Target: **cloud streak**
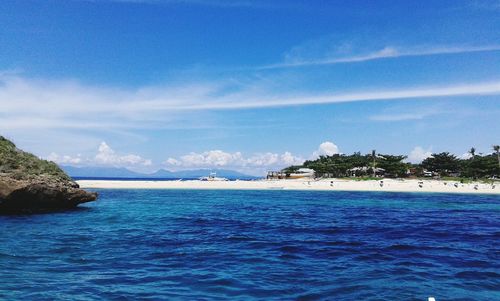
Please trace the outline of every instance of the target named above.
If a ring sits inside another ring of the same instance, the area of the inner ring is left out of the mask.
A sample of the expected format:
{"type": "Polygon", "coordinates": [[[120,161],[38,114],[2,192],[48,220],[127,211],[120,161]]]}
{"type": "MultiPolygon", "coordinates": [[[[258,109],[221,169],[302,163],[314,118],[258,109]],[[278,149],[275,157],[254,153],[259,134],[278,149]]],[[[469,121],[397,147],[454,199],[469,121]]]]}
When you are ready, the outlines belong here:
{"type": "Polygon", "coordinates": [[[429,117],[438,115],[444,112],[448,112],[451,110],[445,110],[441,108],[433,107],[420,107],[414,108],[410,111],[407,110],[403,111],[398,111],[394,112],[396,110],[391,110],[392,112],[388,112],[380,114],[373,115],[369,117],[370,120],[375,121],[387,122],[398,121],[418,120],[422,120],[429,117]]]}
{"type": "MultiPolygon", "coordinates": [[[[236,92],[219,83],[188,85],[177,87],[166,86],[146,87],[134,90],[83,85],[77,82],[59,81],[38,81],[9,76],[0,77],[0,129],[6,130],[38,128],[98,129],[159,128],[177,127],[187,119],[194,121],[188,123],[190,127],[197,127],[195,115],[201,112],[224,110],[239,110],[294,106],[315,105],[368,101],[417,99],[443,97],[488,95],[500,95],[500,81],[482,82],[467,84],[454,84],[439,86],[424,86],[414,88],[335,93],[290,95],[286,92],[279,92],[263,89],[243,88],[239,87],[236,92]]],[[[399,116],[399,120],[420,118],[423,116],[399,116]]],[[[378,120],[387,119],[379,116],[378,120]]]]}
{"type": "Polygon", "coordinates": [[[482,52],[500,51],[500,45],[491,45],[489,46],[451,46],[429,47],[428,48],[420,47],[412,49],[404,49],[392,46],[388,46],[376,51],[363,54],[340,57],[330,57],[314,59],[288,58],[286,62],[282,63],[268,65],[259,67],[258,69],[272,69],[289,68],[315,66],[328,65],[363,62],[390,58],[411,57],[427,56],[451,54],[456,54],[482,52]]]}
{"type": "MultiPolygon", "coordinates": [[[[247,7],[249,8],[262,7],[266,5],[263,3],[257,3],[254,1],[236,0],[232,1],[216,0],[101,0],[101,2],[111,2],[133,4],[138,4],[161,5],[171,5],[173,4],[188,5],[211,6],[224,8],[228,8],[247,7]]],[[[99,2],[99,0],[79,0],[86,2],[99,2]]]]}

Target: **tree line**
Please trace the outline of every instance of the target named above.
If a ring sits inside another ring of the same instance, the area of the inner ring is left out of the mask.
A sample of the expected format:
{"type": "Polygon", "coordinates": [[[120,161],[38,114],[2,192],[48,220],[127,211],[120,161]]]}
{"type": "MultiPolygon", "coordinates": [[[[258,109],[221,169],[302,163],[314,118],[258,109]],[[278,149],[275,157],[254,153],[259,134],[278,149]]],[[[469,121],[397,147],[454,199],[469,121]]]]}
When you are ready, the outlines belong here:
{"type": "Polygon", "coordinates": [[[374,151],[369,154],[363,154],[356,152],[351,155],[341,154],[336,154],[329,156],[321,156],[315,160],[307,160],[301,165],[287,167],[282,171],[288,173],[294,172],[301,168],[309,168],[313,169],[318,177],[331,177],[372,176],[383,175],[384,177],[433,176],[445,177],[482,178],[500,178],[500,146],[494,145],[492,154],[477,154],[475,148],[471,148],[469,152],[470,156],[466,159],[462,159],[448,152],[435,153],[418,164],[412,164],[404,161],[408,156],[400,155],[378,154],[374,151]]]}

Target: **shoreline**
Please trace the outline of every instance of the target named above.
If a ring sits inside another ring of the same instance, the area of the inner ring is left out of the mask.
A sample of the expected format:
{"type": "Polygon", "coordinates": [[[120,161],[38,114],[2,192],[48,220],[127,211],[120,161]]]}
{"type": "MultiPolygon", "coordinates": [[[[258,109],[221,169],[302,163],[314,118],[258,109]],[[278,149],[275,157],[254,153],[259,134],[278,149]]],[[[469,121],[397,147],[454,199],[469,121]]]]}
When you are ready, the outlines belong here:
{"type": "Polygon", "coordinates": [[[500,195],[500,183],[489,184],[480,182],[462,183],[455,181],[407,179],[403,180],[395,179],[365,180],[361,181],[346,179],[332,179],[310,180],[299,179],[301,180],[261,180],[249,181],[245,180],[225,181],[176,180],[172,181],[164,180],[76,180],[82,189],[166,189],[223,190],[289,190],[312,191],[365,191],[398,192],[449,193],[472,194],[489,194],[500,195]]]}

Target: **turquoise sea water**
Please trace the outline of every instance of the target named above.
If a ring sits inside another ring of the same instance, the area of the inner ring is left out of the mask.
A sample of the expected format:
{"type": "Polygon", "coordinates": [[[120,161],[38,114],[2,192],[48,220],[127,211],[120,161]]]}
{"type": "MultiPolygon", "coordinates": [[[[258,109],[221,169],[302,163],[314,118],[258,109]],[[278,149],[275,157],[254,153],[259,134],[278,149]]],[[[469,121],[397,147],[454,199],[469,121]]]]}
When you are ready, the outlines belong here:
{"type": "Polygon", "coordinates": [[[500,200],[499,196],[347,192],[253,191],[139,190],[99,190],[100,198],[98,202],[86,204],[75,210],[50,214],[6,216],[0,216],[0,299],[5,300],[364,300],[426,300],[429,295],[439,300],[500,300],[500,200]]]}

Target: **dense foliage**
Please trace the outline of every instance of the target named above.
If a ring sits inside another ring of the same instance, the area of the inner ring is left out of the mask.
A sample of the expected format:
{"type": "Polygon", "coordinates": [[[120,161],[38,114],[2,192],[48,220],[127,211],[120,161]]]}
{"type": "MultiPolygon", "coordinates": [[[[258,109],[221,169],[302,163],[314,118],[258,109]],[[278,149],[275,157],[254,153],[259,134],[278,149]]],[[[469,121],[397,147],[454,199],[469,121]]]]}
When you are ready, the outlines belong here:
{"type": "Polygon", "coordinates": [[[462,176],[472,178],[481,178],[493,176],[500,178],[500,157],[496,154],[489,154],[491,155],[479,156],[477,155],[467,160],[461,160],[461,166],[462,176]]]}
{"type": "Polygon", "coordinates": [[[64,180],[71,180],[54,162],[40,159],[34,155],[20,150],[10,141],[0,135],[0,174],[5,173],[10,174],[19,179],[28,177],[34,175],[39,175],[54,176],[64,180]]]}
{"type": "Polygon", "coordinates": [[[351,155],[337,154],[330,156],[321,156],[316,160],[306,160],[302,166],[293,166],[284,170],[287,171],[292,171],[302,167],[310,168],[315,170],[318,176],[338,177],[357,176],[367,176],[374,175],[378,172],[383,169],[385,175],[389,176],[400,177],[404,176],[411,165],[402,161],[407,157],[405,156],[383,155],[368,154],[364,155],[358,152],[351,155]]]}
{"type": "Polygon", "coordinates": [[[310,168],[315,170],[318,177],[332,177],[369,176],[382,175],[385,177],[400,177],[429,175],[436,176],[450,176],[472,178],[500,178],[500,148],[494,145],[492,154],[484,155],[477,155],[473,147],[469,152],[471,156],[467,159],[461,159],[447,152],[435,153],[418,164],[413,164],[405,162],[406,156],[398,155],[376,154],[374,150],[371,154],[362,155],[358,152],[351,155],[340,154],[336,154],[329,156],[321,156],[315,160],[308,160],[299,166],[291,166],[284,169],[285,172],[293,172],[300,168],[310,168]]]}
{"type": "Polygon", "coordinates": [[[432,156],[427,158],[420,164],[423,169],[430,171],[435,172],[442,176],[448,176],[453,175],[459,173],[461,167],[461,163],[459,159],[454,155],[447,152],[432,154],[432,156]]]}

